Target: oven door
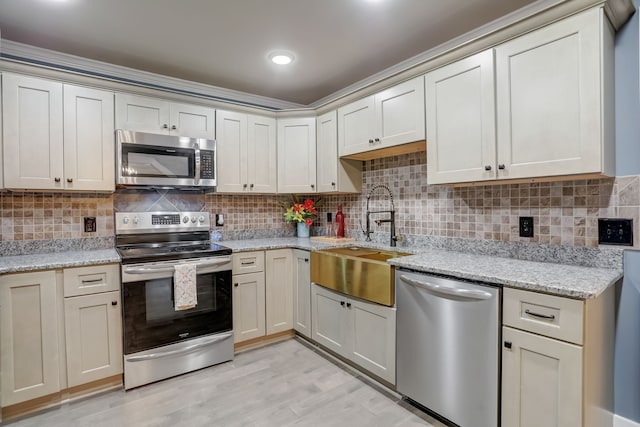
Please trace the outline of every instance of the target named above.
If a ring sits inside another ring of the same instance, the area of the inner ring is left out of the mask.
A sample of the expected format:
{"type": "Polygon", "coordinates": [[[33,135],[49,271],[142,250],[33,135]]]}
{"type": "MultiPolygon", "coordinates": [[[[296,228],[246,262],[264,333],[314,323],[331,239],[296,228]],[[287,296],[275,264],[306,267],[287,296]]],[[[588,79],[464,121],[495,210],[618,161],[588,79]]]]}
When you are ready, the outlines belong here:
{"type": "Polygon", "coordinates": [[[191,309],[176,311],[174,307],[173,278],[175,261],[122,265],[124,326],[124,354],[130,354],[198,337],[232,330],[232,320],[231,257],[224,256],[194,260],[197,266],[197,306],[191,309]]]}

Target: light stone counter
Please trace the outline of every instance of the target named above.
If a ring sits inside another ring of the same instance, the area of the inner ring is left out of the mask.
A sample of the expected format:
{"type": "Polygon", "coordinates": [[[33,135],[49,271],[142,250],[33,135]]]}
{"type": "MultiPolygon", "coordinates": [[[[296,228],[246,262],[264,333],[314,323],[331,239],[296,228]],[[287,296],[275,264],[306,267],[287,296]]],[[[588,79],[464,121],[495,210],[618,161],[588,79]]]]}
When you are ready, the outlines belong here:
{"type": "Polygon", "coordinates": [[[116,263],[120,263],[120,258],[115,249],[101,249],[97,250],[73,251],[33,254],[34,255],[26,255],[6,256],[0,257],[0,274],[54,269],[72,267],[116,263]]]}

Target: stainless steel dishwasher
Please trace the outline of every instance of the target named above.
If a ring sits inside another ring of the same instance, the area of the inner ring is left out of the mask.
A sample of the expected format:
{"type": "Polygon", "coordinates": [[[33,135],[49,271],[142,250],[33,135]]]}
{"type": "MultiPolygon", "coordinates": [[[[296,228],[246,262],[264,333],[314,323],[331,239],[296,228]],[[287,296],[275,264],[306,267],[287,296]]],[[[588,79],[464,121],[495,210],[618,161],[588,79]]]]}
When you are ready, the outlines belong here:
{"type": "Polygon", "coordinates": [[[397,343],[397,390],[403,395],[461,427],[495,427],[499,425],[499,351],[501,288],[456,280],[404,270],[396,271],[397,343]]]}

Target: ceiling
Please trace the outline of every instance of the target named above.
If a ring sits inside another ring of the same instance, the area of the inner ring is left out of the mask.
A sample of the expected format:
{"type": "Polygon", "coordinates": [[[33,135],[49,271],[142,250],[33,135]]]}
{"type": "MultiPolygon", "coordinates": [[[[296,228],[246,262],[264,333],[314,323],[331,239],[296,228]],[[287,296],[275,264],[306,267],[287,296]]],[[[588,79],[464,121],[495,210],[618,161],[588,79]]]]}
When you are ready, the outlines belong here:
{"type": "Polygon", "coordinates": [[[155,73],[300,104],[308,105],[337,91],[529,4],[535,0],[180,0],[0,0],[0,31],[3,39],[155,73]],[[268,54],[281,48],[295,54],[295,60],[288,66],[279,66],[269,62],[268,54]]]}

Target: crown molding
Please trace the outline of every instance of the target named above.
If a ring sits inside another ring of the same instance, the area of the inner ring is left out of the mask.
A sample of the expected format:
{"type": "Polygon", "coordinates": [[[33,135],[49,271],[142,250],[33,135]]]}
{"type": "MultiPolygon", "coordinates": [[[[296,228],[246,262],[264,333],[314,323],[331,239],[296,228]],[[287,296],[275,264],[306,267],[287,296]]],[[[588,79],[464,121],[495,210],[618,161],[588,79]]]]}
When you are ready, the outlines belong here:
{"type": "Polygon", "coordinates": [[[229,89],[189,81],[103,62],[24,44],[8,40],[0,39],[0,58],[7,61],[13,61],[90,76],[122,83],[205,98],[209,99],[271,110],[296,109],[304,106],[300,104],[229,89]]]}

